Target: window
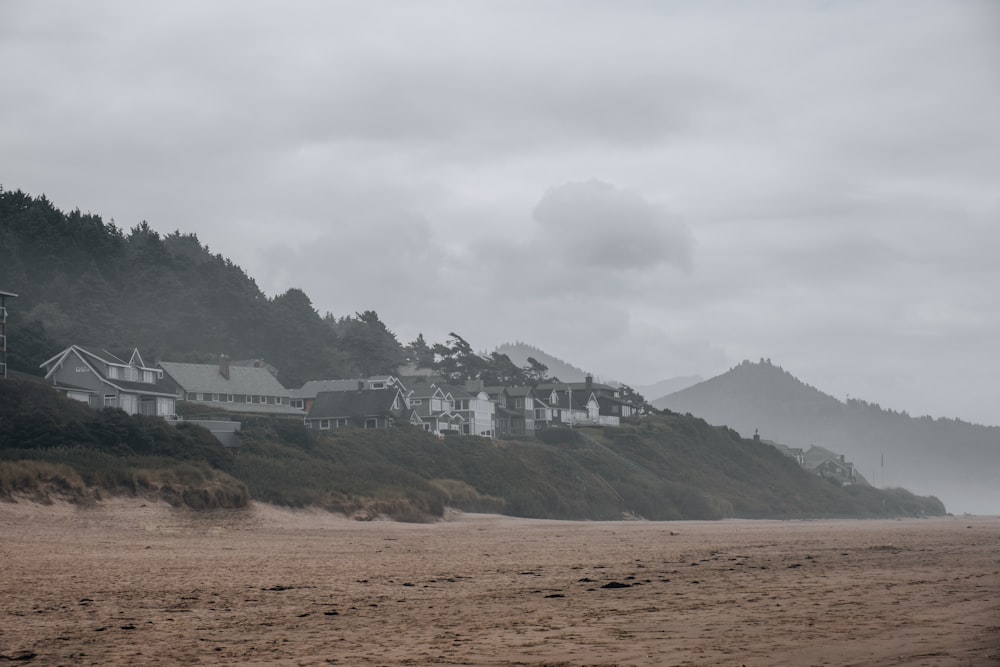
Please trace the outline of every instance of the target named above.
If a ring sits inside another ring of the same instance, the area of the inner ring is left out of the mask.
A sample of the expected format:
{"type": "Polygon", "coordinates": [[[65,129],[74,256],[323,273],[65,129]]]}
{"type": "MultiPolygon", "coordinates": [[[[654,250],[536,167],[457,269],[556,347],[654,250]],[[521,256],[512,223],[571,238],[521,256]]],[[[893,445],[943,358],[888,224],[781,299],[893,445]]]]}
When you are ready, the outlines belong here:
{"type": "Polygon", "coordinates": [[[371,384],[371,388],[374,389],[384,389],[385,387],[385,382],[372,382],[371,384]]]}
{"type": "Polygon", "coordinates": [[[341,427],[346,427],[347,425],[347,419],[345,418],[339,418],[335,420],[335,423],[338,428],[341,427]]]}
{"type": "Polygon", "coordinates": [[[188,392],[187,395],[187,400],[194,401],[198,400],[198,396],[197,392],[188,392]]]}
{"type": "Polygon", "coordinates": [[[328,419],[322,419],[324,420],[320,420],[320,429],[323,430],[328,430],[330,427],[330,420],[328,419]]]}
{"type": "Polygon", "coordinates": [[[111,379],[118,379],[120,376],[120,369],[115,366],[109,366],[108,369],[107,377],[111,379]]]}
{"type": "Polygon", "coordinates": [[[393,405],[393,409],[399,409],[400,405],[400,398],[398,394],[394,397],[393,405]]]}
{"type": "Polygon", "coordinates": [[[373,429],[377,428],[377,419],[371,418],[370,419],[366,419],[365,426],[366,429],[373,429]]]}
{"type": "Polygon", "coordinates": [[[291,399],[290,403],[291,407],[295,408],[304,409],[304,403],[303,399],[291,399]]]}
{"type": "Polygon", "coordinates": [[[104,407],[115,407],[115,394],[105,394],[104,397],[104,407]]]}
{"type": "Polygon", "coordinates": [[[515,398],[515,408],[523,408],[524,406],[523,399],[519,398],[515,398]]]}
{"type": "Polygon", "coordinates": [[[416,398],[410,400],[410,404],[413,405],[422,405],[422,399],[416,398]]]}

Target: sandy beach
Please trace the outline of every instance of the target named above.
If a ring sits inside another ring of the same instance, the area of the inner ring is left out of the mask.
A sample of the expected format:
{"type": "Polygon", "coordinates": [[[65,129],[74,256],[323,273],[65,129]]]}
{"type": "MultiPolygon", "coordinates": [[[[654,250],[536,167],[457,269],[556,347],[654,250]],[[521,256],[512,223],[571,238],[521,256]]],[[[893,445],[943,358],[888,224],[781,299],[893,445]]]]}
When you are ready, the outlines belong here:
{"type": "Polygon", "coordinates": [[[354,521],[317,511],[292,511],[257,504],[247,509],[198,513],[135,500],[114,500],[86,509],[64,504],[2,503],[0,514],[0,663],[39,665],[182,664],[287,665],[1000,665],[1000,518],[968,516],[890,521],[555,522],[455,513],[442,522],[424,525],[354,521]]]}

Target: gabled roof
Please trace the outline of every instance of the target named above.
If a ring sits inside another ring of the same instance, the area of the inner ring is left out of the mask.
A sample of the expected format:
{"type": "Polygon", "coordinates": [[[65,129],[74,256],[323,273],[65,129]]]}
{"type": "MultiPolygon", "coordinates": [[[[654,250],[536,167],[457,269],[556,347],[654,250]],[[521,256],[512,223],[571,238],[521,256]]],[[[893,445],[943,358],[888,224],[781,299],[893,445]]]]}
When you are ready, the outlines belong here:
{"type": "Polygon", "coordinates": [[[87,366],[101,382],[122,391],[140,394],[173,397],[174,393],[165,389],[160,382],[152,384],[115,378],[108,378],[105,372],[105,365],[128,367],[130,364],[105,350],[97,350],[76,345],[72,345],[39,366],[47,369],[45,379],[50,379],[69,356],[74,356],[87,366]]]}
{"type": "Polygon", "coordinates": [[[229,366],[229,380],[220,374],[218,364],[199,364],[168,362],[161,362],[157,364],[186,392],[198,392],[242,395],[289,396],[288,390],[265,368],[229,366]]]}
{"type": "Polygon", "coordinates": [[[418,383],[410,387],[407,396],[420,399],[438,397],[444,399],[447,395],[441,386],[433,383],[429,384],[422,383],[418,383]]]}
{"type": "Polygon", "coordinates": [[[587,410],[587,406],[591,400],[597,400],[595,394],[591,391],[584,391],[565,392],[557,391],[557,395],[558,401],[550,407],[565,409],[571,409],[583,411],[587,410]],[[572,406],[570,403],[570,398],[572,401],[572,406]]]}
{"type": "Polygon", "coordinates": [[[610,385],[597,382],[593,382],[588,386],[588,382],[550,383],[539,383],[536,388],[540,391],[547,391],[554,388],[558,391],[563,391],[571,389],[575,392],[579,390],[595,390],[613,392],[619,391],[619,389],[610,385]]]}
{"type": "Polygon", "coordinates": [[[848,463],[843,461],[841,455],[831,450],[815,445],[811,445],[809,449],[803,453],[804,463],[805,467],[813,468],[821,464],[827,460],[833,461],[839,465],[844,466],[848,463]]]}
{"type": "Polygon", "coordinates": [[[397,388],[389,389],[342,391],[327,391],[319,393],[316,397],[308,414],[308,419],[321,419],[384,416],[404,409],[405,404],[401,391],[397,388]],[[399,408],[394,408],[394,400],[399,397],[399,408]]]}

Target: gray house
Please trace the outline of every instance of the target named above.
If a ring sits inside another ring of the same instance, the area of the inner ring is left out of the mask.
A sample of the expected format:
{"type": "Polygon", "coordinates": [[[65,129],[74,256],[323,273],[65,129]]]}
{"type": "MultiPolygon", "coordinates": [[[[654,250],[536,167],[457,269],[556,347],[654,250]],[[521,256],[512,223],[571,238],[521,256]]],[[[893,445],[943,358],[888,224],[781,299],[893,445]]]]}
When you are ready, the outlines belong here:
{"type": "Polygon", "coordinates": [[[146,366],[136,348],[127,361],[107,351],[73,345],[40,365],[46,370],[45,379],[70,398],[84,402],[95,408],[108,407],[120,408],[129,414],[139,414],[165,417],[175,413],[175,395],[164,381],[162,370],[146,366]]]}
{"type": "Polygon", "coordinates": [[[199,364],[168,362],[160,362],[158,366],[177,399],[201,403],[229,412],[271,415],[303,416],[304,412],[291,406],[289,392],[266,367],[244,366],[232,366],[228,358],[223,356],[218,364],[199,364]]]}
{"type": "Polygon", "coordinates": [[[408,407],[402,391],[397,387],[378,389],[357,389],[350,391],[321,391],[312,402],[310,410],[304,421],[307,427],[319,430],[329,430],[348,427],[374,429],[384,429],[399,421],[409,420],[415,424],[420,422],[408,407]]]}

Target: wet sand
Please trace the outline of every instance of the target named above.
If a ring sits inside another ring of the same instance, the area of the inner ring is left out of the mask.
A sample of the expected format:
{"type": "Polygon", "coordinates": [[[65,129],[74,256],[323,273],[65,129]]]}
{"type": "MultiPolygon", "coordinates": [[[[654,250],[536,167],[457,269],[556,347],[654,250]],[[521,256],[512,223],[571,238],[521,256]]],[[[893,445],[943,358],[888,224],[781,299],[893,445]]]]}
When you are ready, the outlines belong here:
{"type": "Polygon", "coordinates": [[[455,514],[436,524],[361,523],[316,511],[291,511],[260,505],[244,510],[200,513],[117,499],[90,510],[63,504],[0,503],[0,663],[36,665],[181,664],[310,665],[1000,665],[1000,518],[960,517],[890,521],[556,522],[455,514]]]}

